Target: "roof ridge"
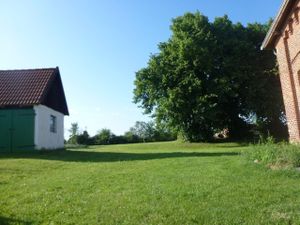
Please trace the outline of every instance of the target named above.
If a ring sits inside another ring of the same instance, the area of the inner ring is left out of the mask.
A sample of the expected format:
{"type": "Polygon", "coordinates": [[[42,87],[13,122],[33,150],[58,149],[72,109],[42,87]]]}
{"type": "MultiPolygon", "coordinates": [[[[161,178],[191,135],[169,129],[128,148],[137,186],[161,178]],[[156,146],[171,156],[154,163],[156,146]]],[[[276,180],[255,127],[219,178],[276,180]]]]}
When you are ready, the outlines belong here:
{"type": "Polygon", "coordinates": [[[3,69],[5,70],[0,69],[0,71],[33,71],[48,70],[55,70],[59,68],[57,67],[51,67],[47,68],[40,68],[26,69],[3,69]]]}
{"type": "Polygon", "coordinates": [[[59,68],[58,67],[54,68],[12,70],[8,70],[0,71],[0,108],[31,106],[41,104],[49,107],[65,115],[69,115],[63,88],[60,77],[59,68]]]}

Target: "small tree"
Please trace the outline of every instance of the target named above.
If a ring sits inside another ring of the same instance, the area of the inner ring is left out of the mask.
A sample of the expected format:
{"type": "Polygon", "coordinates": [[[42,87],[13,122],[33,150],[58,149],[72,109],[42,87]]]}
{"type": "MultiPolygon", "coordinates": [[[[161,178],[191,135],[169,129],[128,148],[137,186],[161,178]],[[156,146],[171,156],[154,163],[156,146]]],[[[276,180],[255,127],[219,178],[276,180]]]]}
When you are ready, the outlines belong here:
{"type": "Polygon", "coordinates": [[[147,122],[137,121],[133,127],[129,129],[131,130],[123,135],[127,136],[129,139],[131,135],[131,139],[135,138],[135,143],[137,139],[139,139],[144,142],[163,141],[171,140],[175,140],[176,138],[176,132],[171,131],[167,126],[166,124],[161,123],[158,125],[154,122],[153,121],[147,122]]]}
{"type": "Polygon", "coordinates": [[[68,142],[68,143],[73,144],[78,144],[78,140],[76,139],[78,139],[79,131],[79,126],[77,122],[75,123],[71,123],[71,128],[69,129],[70,135],[68,142]]]}
{"type": "Polygon", "coordinates": [[[112,139],[114,135],[111,131],[112,130],[107,129],[103,129],[97,132],[99,133],[95,136],[95,140],[96,144],[103,145],[105,145],[110,144],[112,139]]]}
{"type": "Polygon", "coordinates": [[[83,131],[83,133],[77,136],[77,140],[78,144],[88,145],[92,144],[91,141],[91,139],[87,131],[83,131]]]}
{"type": "Polygon", "coordinates": [[[138,135],[134,134],[132,131],[128,131],[124,133],[124,138],[127,143],[136,143],[141,142],[141,140],[138,135]]]}
{"type": "Polygon", "coordinates": [[[155,126],[153,122],[149,122],[137,121],[134,126],[135,127],[130,128],[130,132],[131,132],[135,135],[141,138],[143,142],[150,141],[152,141],[155,136],[155,126]]]}

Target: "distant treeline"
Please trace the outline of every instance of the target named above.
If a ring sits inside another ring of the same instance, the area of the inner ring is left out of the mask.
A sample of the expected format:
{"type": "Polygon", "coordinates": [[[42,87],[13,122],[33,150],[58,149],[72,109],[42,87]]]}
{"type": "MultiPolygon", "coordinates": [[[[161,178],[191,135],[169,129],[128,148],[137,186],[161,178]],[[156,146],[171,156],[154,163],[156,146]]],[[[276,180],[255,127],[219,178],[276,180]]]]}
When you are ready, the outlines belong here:
{"type": "Polygon", "coordinates": [[[165,141],[169,141],[176,140],[177,136],[177,133],[173,131],[162,125],[158,125],[153,122],[145,122],[137,121],[133,127],[132,127],[126,132],[122,135],[115,135],[111,130],[107,129],[102,129],[98,131],[96,135],[92,136],[85,130],[82,132],[78,131],[80,130],[78,123],[72,123],[69,130],[70,136],[66,143],[76,145],[76,144],[83,145],[101,145],[118,144],[135,143],[148,142],[165,141]]]}

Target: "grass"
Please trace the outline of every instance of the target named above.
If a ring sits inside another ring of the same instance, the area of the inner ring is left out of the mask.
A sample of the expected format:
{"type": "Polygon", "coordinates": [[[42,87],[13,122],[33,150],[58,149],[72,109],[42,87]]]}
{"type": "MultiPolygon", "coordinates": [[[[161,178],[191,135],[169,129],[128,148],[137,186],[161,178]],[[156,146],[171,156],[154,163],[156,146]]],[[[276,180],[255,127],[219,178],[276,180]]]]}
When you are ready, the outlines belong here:
{"type": "Polygon", "coordinates": [[[243,153],[249,159],[253,161],[261,163],[273,169],[289,169],[294,168],[300,166],[300,149],[298,145],[291,144],[283,142],[279,143],[275,143],[273,138],[269,137],[268,139],[257,144],[252,146],[250,149],[246,149],[243,153]]]}
{"type": "Polygon", "coordinates": [[[186,144],[175,142],[159,143],[105,146],[97,146],[86,149],[79,149],[57,152],[0,154],[0,224],[86,224],[90,225],[99,224],[173,224],[218,224],[222,225],[247,224],[300,224],[300,174],[295,171],[272,171],[261,165],[252,163],[240,156],[240,152],[252,148],[233,143],[221,144],[186,144]]]}

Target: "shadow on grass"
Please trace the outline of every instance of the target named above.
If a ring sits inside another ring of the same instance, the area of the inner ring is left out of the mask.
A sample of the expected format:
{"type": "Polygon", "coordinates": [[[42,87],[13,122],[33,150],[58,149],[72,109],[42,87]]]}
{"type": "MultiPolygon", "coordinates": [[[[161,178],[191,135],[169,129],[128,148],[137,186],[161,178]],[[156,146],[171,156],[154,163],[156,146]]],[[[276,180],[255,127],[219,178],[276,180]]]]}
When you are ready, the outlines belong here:
{"type": "Polygon", "coordinates": [[[239,154],[236,152],[182,152],[160,153],[129,153],[107,152],[79,151],[65,150],[63,151],[43,152],[9,153],[0,153],[0,159],[32,159],[53,160],[71,162],[106,162],[129,161],[145,160],[164,159],[168,158],[201,157],[211,157],[234,156],[239,154]]]}
{"type": "Polygon", "coordinates": [[[0,217],[0,224],[3,225],[19,224],[20,225],[29,225],[33,224],[32,222],[19,220],[17,219],[13,219],[1,216],[0,217]]]}

